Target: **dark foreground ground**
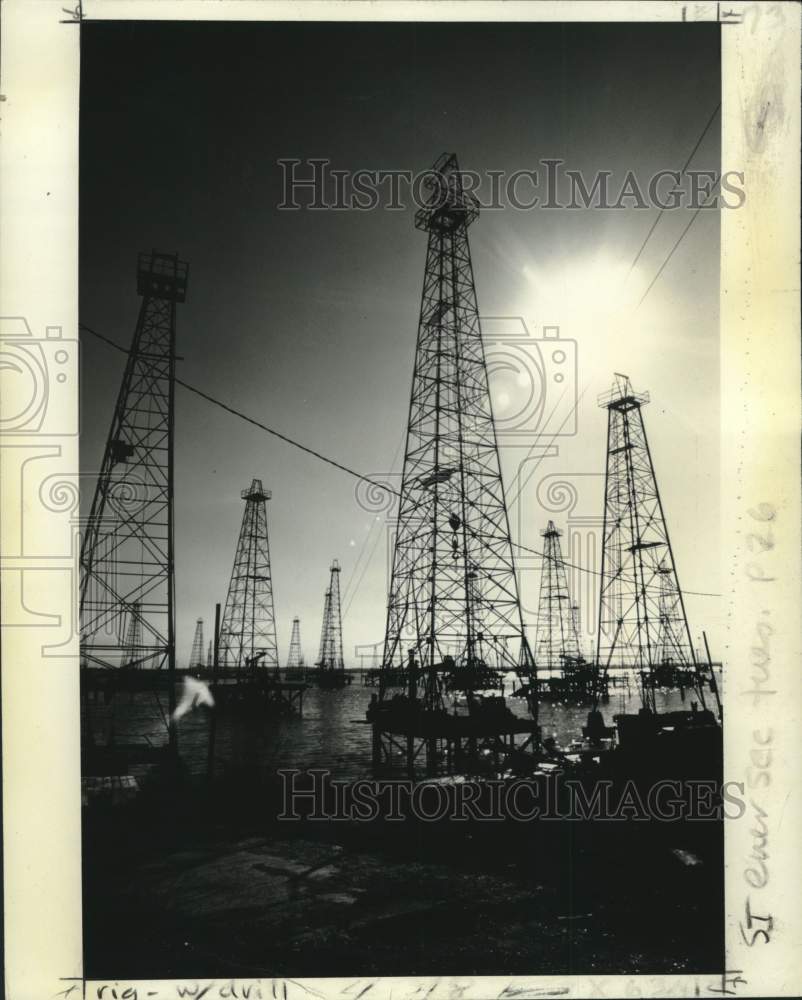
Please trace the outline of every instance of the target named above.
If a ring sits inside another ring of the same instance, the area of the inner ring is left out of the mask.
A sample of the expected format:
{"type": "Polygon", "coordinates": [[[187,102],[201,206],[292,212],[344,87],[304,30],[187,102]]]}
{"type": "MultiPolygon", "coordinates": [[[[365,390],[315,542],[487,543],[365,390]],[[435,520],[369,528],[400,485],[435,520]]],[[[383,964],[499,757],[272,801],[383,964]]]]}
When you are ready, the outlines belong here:
{"type": "Polygon", "coordinates": [[[255,774],[230,777],[210,789],[181,779],[155,783],[128,806],[84,809],[84,919],[85,973],[88,978],[162,978],[240,976],[305,976],[599,973],[685,973],[720,971],[723,959],[722,823],[597,822],[405,823],[278,822],[276,785],[255,774]]]}

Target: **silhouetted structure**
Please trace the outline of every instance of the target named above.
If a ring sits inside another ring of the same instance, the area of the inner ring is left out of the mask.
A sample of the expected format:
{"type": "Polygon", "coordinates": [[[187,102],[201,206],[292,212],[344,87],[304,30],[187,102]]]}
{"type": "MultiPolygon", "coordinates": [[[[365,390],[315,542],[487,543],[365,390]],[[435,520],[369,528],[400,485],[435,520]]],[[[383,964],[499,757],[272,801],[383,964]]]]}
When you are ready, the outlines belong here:
{"type": "Polygon", "coordinates": [[[429,235],[411,397],[378,702],[369,716],[374,722],[374,760],[391,752],[392,739],[382,742],[382,733],[406,731],[408,768],[416,757],[415,738],[426,738],[429,770],[451,739],[460,740],[454,726],[473,731],[472,740],[490,734],[496,742],[514,726],[502,697],[484,695],[500,689],[504,670],[517,670],[533,719],[538,713],[533,657],[524,632],[468,240],[468,226],[479,216],[476,199],[464,190],[456,155],[443,154],[429,174],[427,204],[416,212],[415,225],[429,235]],[[464,699],[470,718],[434,725],[446,711],[446,698],[464,699]],[[406,693],[390,696],[395,687],[403,687],[406,693]]]}
{"type": "Polygon", "coordinates": [[[339,563],[335,558],[330,568],[330,583],[325,595],[319,658],[316,665],[318,669],[318,679],[321,686],[339,687],[350,681],[350,676],[346,675],[344,662],[341,614],[341,607],[339,577],[341,571],[339,563]]]}
{"type": "Polygon", "coordinates": [[[300,633],[300,621],[298,617],[293,617],[291,637],[288,654],[285,675],[287,679],[298,679],[305,676],[306,670],[301,646],[300,633]]]}
{"type": "Polygon", "coordinates": [[[689,671],[704,707],[703,686],[688,624],[663,509],[643,421],[642,408],[649,400],[648,393],[635,393],[627,376],[616,373],[612,390],[599,398],[599,405],[608,410],[608,426],[603,543],[597,650],[600,679],[605,679],[611,671],[634,670],[641,687],[644,709],[655,711],[655,689],[667,664],[689,671]]]}
{"type": "Polygon", "coordinates": [[[122,666],[135,668],[141,666],[140,655],[142,643],[141,602],[134,602],[129,611],[125,642],[125,654],[122,666]]]}
{"type": "Polygon", "coordinates": [[[250,487],[241,493],[245,507],[220,633],[220,663],[223,669],[278,669],[278,658],[271,569],[269,552],[266,502],[272,495],[264,489],[261,480],[254,479],[250,487]]]}
{"type": "Polygon", "coordinates": [[[175,253],[140,253],[137,265],[137,293],[143,298],[114,412],[81,549],[80,613],[81,663],[86,667],[113,668],[132,664],[130,636],[136,636],[136,667],[169,670],[169,712],[175,707],[174,679],[175,655],[173,494],[176,308],[186,297],[188,267],[175,253]]]}
{"type": "Polygon", "coordinates": [[[199,670],[204,668],[204,639],[203,618],[197,618],[193,642],[190,656],[189,665],[189,670],[199,670]]]}
{"type": "Polygon", "coordinates": [[[580,644],[573,607],[571,603],[566,571],[561,552],[559,532],[553,521],[549,521],[547,527],[541,534],[544,540],[543,562],[542,562],[536,638],[534,653],[540,676],[545,672],[549,676],[562,673],[566,661],[577,662],[581,655],[580,644]]]}

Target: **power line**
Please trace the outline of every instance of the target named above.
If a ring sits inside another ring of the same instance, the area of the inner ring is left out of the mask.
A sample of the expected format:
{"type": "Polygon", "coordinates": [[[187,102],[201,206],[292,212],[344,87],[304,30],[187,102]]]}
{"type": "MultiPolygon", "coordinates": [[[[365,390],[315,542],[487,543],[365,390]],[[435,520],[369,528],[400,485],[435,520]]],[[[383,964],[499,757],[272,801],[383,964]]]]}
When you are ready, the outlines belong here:
{"type": "MultiPolygon", "coordinates": [[[[343,617],[345,617],[362,582],[367,568],[375,553],[377,546],[377,540],[373,543],[368,560],[364,565],[357,581],[355,588],[352,593],[352,587],[369,542],[371,534],[375,525],[381,521],[377,515],[372,521],[369,530],[362,543],[358,557],[350,574],[344,590],[342,599],[344,607],[343,617]]],[[[394,474],[396,462],[406,439],[406,428],[400,439],[392,460],[390,464],[390,475],[394,474]]],[[[377,539],[383,535],[380,529],[377,539]]]]}
{"type": "MultiPolygon", "coordinates": [[[[563,559],[561,561],[565,567],[569,567],[593,576],[601,577],[603,573],[580,565],[571,563],[563,559]]],[[[518,549],[538,556],[542,558],[547,558],[544,553],[511,540],[511,544],[518,549]]],[[[720,597],[720,593],[706,592],[700,592],[683,589],[683,594],[694,596],[713,597],[720,597]]]]}
{"type": "MultiPolygon", "coordinates": [[[[678,173],[684,174],[718,113],[721,107],[721,102],[719,102],[703,129],[684,165],[678,173]]],[[[626,278],[630,276],[666,209],[661,208],[631,264],[628,272],[626,278]]]]}
{"type": "MultiPolygon", "coordinates": [[[[399,490],[364,475],[335,460],[330,458],[271,428],[181,379],[176,377],[176,383],[196,395],[229,413],[330,465],[362,481],[370,484],[400,498],[401,494],[399,490]]],[[[83,323],[79,323],[79,327],[98,339],[124,354],[130,354],[127,349],[83,323]]],[[[596,576],[601,576],[601,572],[562,560],[565,566],[596,576]]],[[[511,545],[520,550],[544,558],[544,553],[511,540],[511,545]]],[[[685,590],[685,595],[719,597],[720,594],[685,590]]]]}
{"type": "MultiPolygon", "coordinates": [[[[589,386],[587,384],[578,395],[575,402],[551,437],[544,450],[536,461],[525,480],[521,482],[515,496],[506,502],[508,509],[513,504],[517,503],[524,488],[534,475],[538,467],[546,456],[548,448],[550,448],[568,421],[576,412],[581,400],[589,386]]],[[[519,465],[519,469],[529,460],[535,447],[539,443],[540,435],[539,433],[530,447],[524,459],[519,465]]],[[[547,418],[544,427],[544,432],[560,401],[567,390],[564,389],[562,394],[547,418]]]]}
{"type": "Polygon", "coordinates": [[[678,238],[640,299],[634,311],[637,311],[653,287],[656,283],[671,259],[674,253],[695,221],[700,212],[710,201],[713,191],[702,205],[698,207],[678,238]]]}
{"type": "Polygon", "coordinates": [[[343,612],[343,618],[346,617],[361,586],[362,582],[367,570],[370,565],[377,550],[379,543],[384,535],[381,529],[376,536],[369,556],[363,566],[360,576],[352,590],[346,606],[343,612]]]}
{"type": "MultiPolygon", "coordinates": [[[[363,475],[335,460],[327,457],[320,453],[249,416],[181,379],[176,377],[175,382],[192,393],[233,415],[336,468],[349,474],[360,480],[398,495],[394,490],[384,484],[363,475]]],[[[83,323],[79,323],[79,327],[124,354],[130,354],[127,349],[83,323]]]]}

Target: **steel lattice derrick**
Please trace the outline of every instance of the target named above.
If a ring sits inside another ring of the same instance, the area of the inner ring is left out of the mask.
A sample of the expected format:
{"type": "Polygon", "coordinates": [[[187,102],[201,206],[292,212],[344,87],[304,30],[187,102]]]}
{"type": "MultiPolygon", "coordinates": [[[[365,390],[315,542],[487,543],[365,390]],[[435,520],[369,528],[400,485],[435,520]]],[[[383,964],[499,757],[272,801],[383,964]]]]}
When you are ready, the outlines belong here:
{"type": "Polygon", "coordinates": [[[323,610],[320,639],[319,652],[315,665],[320,667],[324,660],[327,644],[327,640],[329,625],[329,620],[331,596],[331,591],[329,587],[325,592],[323,610]]]}
{"type": "Polygon", "coordinates": [[[549,675],[562,672],[567,664],[577,663],[581,656],[579,637],[574,608],[571,604],[565,565],[561,556],[560,534],[553,521],[549,521],[547,527],[541,534],[544,539],[544,548],[540,587],[536,640],[534,653],[539,669],[548,671],[549,675]]]}
{"type": "MultiPolygon", "coordinates": [[[[142,303],[115,408],[82,545],[80,607],[82,663],[106,667],[133,666],[175,669],[174,607],[173,482],[176,305],[185,301],[189,265],[179,261],[177,255],[155,252],[138,255],[137,287],[142,303]],[[134,662],[128,657],[123,631],[126,622],[139,638],[134,662]]],[[[169,685],[170,708],[174,707],[173,685],[169,685]]]]}
{"type": "MultiPolygon", "coordinates": [[[[535,665],[524,632],[498,451],[467,231],[479,212],[474,197],[463,191],[456,156],[444,154],[433,168],[428,204],[416,213],[416,227],[429,232],[409,414],[403,474],[382,667],[382,697],[392,675],[410,663],[418,678],[417,690],[428,708],[441,706],[443,687],[470,692],[494,685],[494,671],[515,669],[530,688],[535,665]]],[[[532,690],[529,709],[537,713],[532,690]]]]}
{"type": "Polygon", "coordinates": [[[303,664],[303,658],[301,649],[300,630],[300,621],[298,617],[294,617],[292,623],[292,629],[287,662],[287,669],[299,669],[303,664]]]}
{"type": "Polygon", "coordinates": [[[320,654],[317,665],[324,671],[344,671],[344,658],[343,649],[339,577],[341,570],[338,560],[334,560],[330,568],[330,584],[325,596],[320,654]]]}
{"type": "Polygon", "coordinates": [[[616,374],[613,389],[599,398],[599,405],[608,410],[608,431],[603,542],[597,650],[599,667],[605,678],[610,669],[635,670],[641,685],[644,707],[654,711],[654,672],[666,650],[666,608],[671,621],[671,644],[676,662],[693,668],[697,678],[698,693],[704,706],[704,697],[670,541],[643,420],[642,406],[649,402],[649,394],[633,392],[628,376],[616,374]]]}
{"type": "Polygon", "coordinates": [[[128,624],[126,629],[125,650],[123,665],[129,667],[136,667],[140,665],[140,655],[142,647],[141,610],[139,603],[134,603],[131,607],[128,617],[128,624]]]}
{"type": "Polygon", "coordinates": [[[254,478],[250,488],[241,492],[245,507],[220,632],[220,662],[223,667],[240,669],[256,667],[278,669],[278,656],[271,568],[269,551],[266,503],[271,497],[271,493],[263,488],[261,480],[254,478]]]}
{"type": "Polygon", "coordinates": [[[189,669],[195,670],[203,668],[204,664],[204,637],[203,618],[197,618],[196,625],[191,651],[189,663],[189,669]]]}

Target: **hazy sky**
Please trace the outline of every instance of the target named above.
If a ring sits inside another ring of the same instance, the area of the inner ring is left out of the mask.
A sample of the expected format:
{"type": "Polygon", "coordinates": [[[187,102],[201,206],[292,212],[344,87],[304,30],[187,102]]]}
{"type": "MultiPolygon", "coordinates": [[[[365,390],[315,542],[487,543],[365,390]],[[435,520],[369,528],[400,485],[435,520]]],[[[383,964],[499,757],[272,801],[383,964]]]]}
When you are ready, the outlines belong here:
{"type": "MultiPolygon", "coordinates": [[[[179,375],[255,418],[367,474],[400,471],[427,237],[413,227],[413,210],[282,212],[281,158],[329,157],[335,170],[424,170],[444,151],[456,152],[463,167],[481,172],[538,169],[538,161],[558,157],[567,169],[613,171],[612,191],[631,169],[645,189],[653,172],[681,168],[720,99],[719,31],[716,25],[426,25],[86,23],[82,30],[80,300],[82,321],[128,346],[136,320],[135,263],[140,249],[177,250],[190,264],[188,302],[178,307],[179,375]]],[[[720,592],[719,499],[719,213],[702,210],[641,307],[636,305],[692,215],[687,208],[665,213],[633,272],[627,272],[658,210],[515,210],[483,211],[469,232],[481,315],[522,317],[534,338],[551,325],[576,346],[578,378],[558,400],[550,381],[543,414],[577,396],[577,434],[555,439],[559,454],[534,461],[562,417],[520,439],[502,435],[502,460],[515,538],[536,549],[549,516],[564,530],[567,513],[545,511],[546,477],[564,475],[579,487],[574,528],[589,531],[600,514],[607,414],[595,404],[618,370],[654,400],[644,413],[681,582],[686,590],[720,592]],[[522,462],[525,486],[515,479],[522,462]]],[[[292,618],[298,614],[307,662],[316,657],[329,562],[341,560],[346,661],[357,643],[382,640],[387,584],[388,526],[383,512],[367,511],[356,502],[357,482],[178,388],[176,423],[176,567],[178,663],[187,661],[196,617],[203,616],[210,635],[215,601],[224,602],[243,508],[239,492],[258,476],[274,494],[268,510],[280,659],[286,658],[292,618]]],[[[82,469],[98,469],[125,359],[87,336],[82,337],[82,469]]],[[[527,388],[515,373],[504,370],[510,321],[487,320],[493,391],[501,428],[510,428],[527,388]]],[[[705,627],[720,648],[721,600],[688,596],[692,634],[705,627]]],[[[718,117],[696,152],[692,168],[719,170],[718,117]]],[[[522,563],[525,618],[534,629],[538,579],[536,558],[522,563]]],[[[585,620],[595,584],[579,596],[585,620]]]]}

